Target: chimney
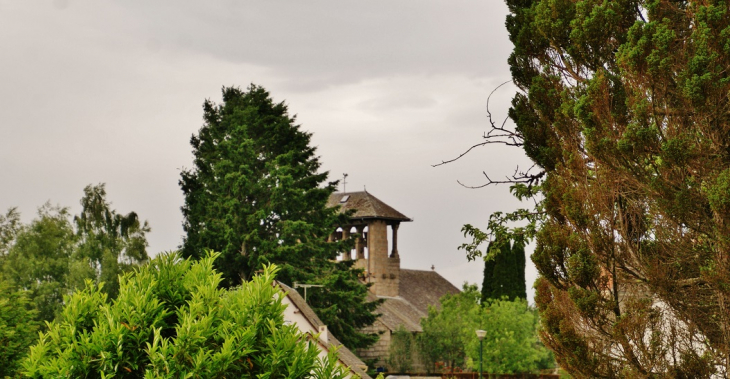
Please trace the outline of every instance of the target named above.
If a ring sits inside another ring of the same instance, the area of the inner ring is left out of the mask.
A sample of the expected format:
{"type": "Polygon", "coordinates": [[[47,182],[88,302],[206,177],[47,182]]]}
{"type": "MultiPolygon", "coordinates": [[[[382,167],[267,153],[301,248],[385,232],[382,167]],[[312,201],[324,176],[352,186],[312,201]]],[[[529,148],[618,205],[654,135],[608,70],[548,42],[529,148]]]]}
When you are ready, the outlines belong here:
{"type": "Polygon", "coordinates": [[[319,338],[322,342],[327,343],[328,343],[328,329],[326,325],[321,325],[323,326],[319,326],[319,338]]]}

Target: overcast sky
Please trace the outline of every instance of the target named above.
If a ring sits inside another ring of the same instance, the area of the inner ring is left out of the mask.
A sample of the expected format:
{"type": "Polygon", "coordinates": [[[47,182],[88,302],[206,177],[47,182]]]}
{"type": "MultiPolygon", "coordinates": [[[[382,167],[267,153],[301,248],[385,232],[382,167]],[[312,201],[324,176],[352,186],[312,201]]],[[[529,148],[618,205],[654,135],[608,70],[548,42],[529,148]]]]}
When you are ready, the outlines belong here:
{"type": "MultiPolygon", "coordinates": [[[[495,179],[512,173],[516,165],[527,166],[528,161],[518,149],[491,147],[477,150],[455,163],[435,168],[430,165],[454,157],[474,143],[487,131],[486,102],[490,91],[511,78],[506,61],[512,48],[503,24],[508,10],[502,2],[494,0],[245,1],[235,0],[197,1],[0,0],[0,211],[16,205],[27,222],[33,218],[37,207],[48,201],[79,211],[83,187],[89,184],[106,183],[108,198],[118,212],[134,211],[151,224],[150,254],[176,249],[181,243],[183,197],[177,182],[181,168],[191,166],[190,136],[202,126],[202,103],[206,98],[219,102],[221,86],[257,84],[269,90],[276,101],[286,101],[304,130],[311,132],[323,165],[333,180],[348,172],[347,191],[366,190],[415,220],[399,228],[399,249],[404,269],[435,269],[458,287],[465,281],[482,284],[482,262],[468,262],[458,246],[466,240],[459,230],[464,223],[485,227],[491,212],[512,210],[519,205],[509,194],[506,186],[472,190],[461,187],[456,180],[473,186],[484,183],[483,170],[495,179]]],[[[490,108],[497,118],[505,117],[515,87],[504,86],[493,95],[490,108]]],[[[535,279],[534,268],[528,267],[528,288],[535,279]]]]}

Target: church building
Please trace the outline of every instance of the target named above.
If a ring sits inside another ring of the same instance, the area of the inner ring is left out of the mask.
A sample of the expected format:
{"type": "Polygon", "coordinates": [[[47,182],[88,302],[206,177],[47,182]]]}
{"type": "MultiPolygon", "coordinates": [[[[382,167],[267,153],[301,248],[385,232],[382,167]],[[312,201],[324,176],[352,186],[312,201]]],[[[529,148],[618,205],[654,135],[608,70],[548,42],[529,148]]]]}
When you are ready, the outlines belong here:
{"type": "MultiPolygon", "coordinates": [[[[330,239],[348,238],[352,233],[357,233],[355,250],[344,253],[342,259],[356,259],[354,266],[363,269],[365,273],[364,282],[373,284],[370,288],[370,300],[385,299],[376,312],[383,315],[364,332],[380,333],[380,339],[372,348],[357,352],[363,360],[376,359],[379,366],[384,366],[388,355],[392,333],[402,326],[408,331],[414,333],[421,332],[420,320],[428,315],[428,305],[440,307],[439,299],[444,295],[460,293],[459,289],[433,270],[414,270],[401,268],[398,246],[398,231],[401,224],[412,220],[366,191],[360,192],[335,193],[330,196],[328,207],[340,206],[340,212],[354,211],[349,220],[349,224],[340,226],[330,239]]],[[[407,252],[407,254],[415,254],[418,252],[407,252]]]]}

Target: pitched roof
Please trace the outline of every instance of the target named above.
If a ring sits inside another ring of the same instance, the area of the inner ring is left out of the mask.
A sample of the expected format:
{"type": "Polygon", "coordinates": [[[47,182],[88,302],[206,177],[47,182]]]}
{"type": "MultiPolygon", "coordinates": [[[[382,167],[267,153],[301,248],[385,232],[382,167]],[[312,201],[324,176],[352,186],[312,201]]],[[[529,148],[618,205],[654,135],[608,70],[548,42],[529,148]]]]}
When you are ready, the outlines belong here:
{"type": "Polygon", "coordinates": [[[372,301],[380,298],[386,300],[377,308],[376,313],[380,313],[379,321],[383,323],[390,331],[396,331],[401,324],[408,332],[421,332],[420,318],[428,316],[416,308],[410,303],[401,297],[378,297],[373,294],[368,300],[372,301]]]}
{"type": "Polygon", "coordinates": [[[428,311],[428,306],[433,305],[440,309],[440,304],[439,299],[446,294],[457,294],[461,292],[458,288],[435,271],[400,269],[400,279],[399,294],[419,310],[427,315],[428,311]]]}
{"type": "Polygon", "coordinates": [[[381,313],[380,321],[391,331],[397,330],[399,325],[403,325],[406,330],[413,332],[421,332],[420,319],[428,316],[428,305],[440,308],[440,298],[447,294],[458,294],[460,290],[436,272],[430,271],[400,269],[399,297],[377,297],[371,294],[371,301],[377,298],[386,299],[375,312],[381,313]]]}
{"type": "Polygon", "coordinates": [[[412,220],[366,191],[358,192],[336,193],[331,194],[327,204],[330,207],[340,206],[340,212],[345,212],[349,210],[356,210],[350,219],[382,219],[398,221],[412,221],[412,220]]]}
{"type": "MultiPolygon", "coordinates": [[[[317,341],[328,350],[333,346],[337,348],[339,361],[362,379],[372,379],[362,368],[368,366],[356,356],[329,332],[328,338],[328,342],[324,344],[321,340],[317,341]]],[[[276,283],[291,301],[312,326],[314,330],[319,330],[319,327],[325,325],[297,291],[283,283],[277,281],[276,283]]]]}

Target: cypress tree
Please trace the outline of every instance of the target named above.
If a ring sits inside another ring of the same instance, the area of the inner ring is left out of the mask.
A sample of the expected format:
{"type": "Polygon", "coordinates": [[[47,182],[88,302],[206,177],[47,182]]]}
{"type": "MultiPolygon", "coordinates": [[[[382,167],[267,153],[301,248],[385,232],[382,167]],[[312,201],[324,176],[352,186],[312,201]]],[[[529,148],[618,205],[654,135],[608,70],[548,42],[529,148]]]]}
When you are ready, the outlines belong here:
{"type": "Polygon", "coordinates": [[[514,298],[527,299],[525,274],[526,262],[524,241],[517,240],[513,243],[511,251],[514,258],[515,265],[513,285],[514,283],[513,294],[514,298]]]}
{"type": "Polygon", "coordinates": [[[526,299],[525,266],[524,243],[506,241],[497,245],[490,244],[488,249],[499,249],[499,252],[491,251],[492,254],[486,254],[490,258],[485,260],[484,276],[482,288],[482,304],[491,299],[500,299],[505,297],[512,301],[519,298],[526,299]]]}
{"type": "MultiPolygon", "coordinates": [[[[487,300],[493,298],[493,293],[495,289],[493,285],[494,280],[493,279],[495,266],[496,266],[495,258],[488,259],[489,255],[490,254],[486,254],[484,261],[484,265],[483,280],[481,291],[481,303],[485,304],[487,300]]],[[[490,243],[487,248],[488,253],[492,247],[492,243],[490,243]]]]}

